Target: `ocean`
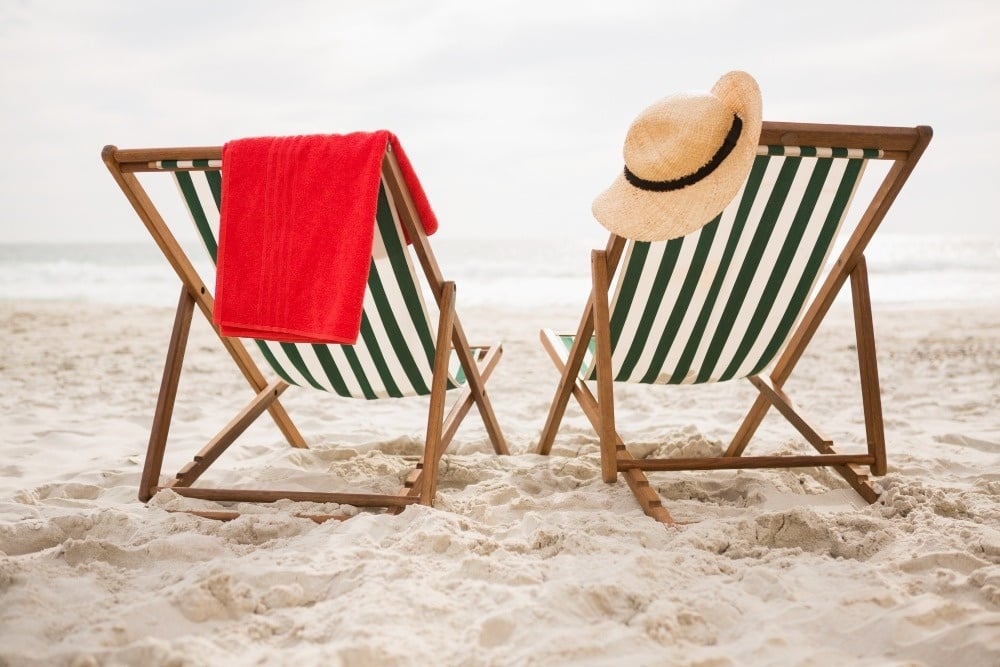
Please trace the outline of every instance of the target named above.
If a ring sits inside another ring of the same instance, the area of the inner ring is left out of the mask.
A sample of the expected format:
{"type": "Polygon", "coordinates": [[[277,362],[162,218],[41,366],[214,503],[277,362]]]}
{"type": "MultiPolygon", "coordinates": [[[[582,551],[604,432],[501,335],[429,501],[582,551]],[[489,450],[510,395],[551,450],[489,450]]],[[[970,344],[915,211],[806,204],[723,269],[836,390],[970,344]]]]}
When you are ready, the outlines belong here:
{"type": "MultiPolygon", "coordinates": [[[[147,242],[68,244],[52,243],[0,244],[0,299],[35,300],[58,300],[95,303],[175,306],[180,283],[151,240],[147,242]]],[[[455,280],[459,287],[459,304],[538,307],[583,303],[589,288],[589,248],[596,244],[579,239],[570,242],[515,239],[480,241],[444,238],[440,234],[431,241],[446,279],[455,280]]],[[[867,253],[873,302],[882,306],[929,307],[987,304],[1000,305],[1000,238],[929,236],[884,233],[874,239],[867,253]]],[[[210,265],[202,248],[187,247],[197,269],[210,276],[210,265]]],[[[840,298],[849,300],[849,289],[840,298]]]]}

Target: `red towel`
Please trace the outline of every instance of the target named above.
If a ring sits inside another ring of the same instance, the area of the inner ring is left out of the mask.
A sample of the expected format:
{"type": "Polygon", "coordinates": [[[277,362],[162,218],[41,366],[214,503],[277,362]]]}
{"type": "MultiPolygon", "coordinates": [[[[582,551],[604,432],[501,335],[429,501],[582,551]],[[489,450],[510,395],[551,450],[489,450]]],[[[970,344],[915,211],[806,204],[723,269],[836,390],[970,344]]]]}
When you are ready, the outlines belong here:
{"type": "Polygon", "coordinates": [[[353,344],[357,340],[371,256],[382,160],[390,141],[426,233],[434,233],[438,224],[412,167],[395,136],[385,132],[252,138],[229,141],[223,148],[223,180],[214,319],[223,335],[296,342],[353,344]]]}

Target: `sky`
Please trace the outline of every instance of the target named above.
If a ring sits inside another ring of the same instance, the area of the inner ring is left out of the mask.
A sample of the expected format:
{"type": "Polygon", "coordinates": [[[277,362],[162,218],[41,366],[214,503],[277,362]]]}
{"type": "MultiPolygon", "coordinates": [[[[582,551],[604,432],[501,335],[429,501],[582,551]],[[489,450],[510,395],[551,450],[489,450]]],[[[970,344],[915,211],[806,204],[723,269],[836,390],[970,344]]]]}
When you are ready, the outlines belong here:
{"type": "Polygon", "coordinates": [[[935,137],[885,223],[894,233],[1000,235],[997,207],[1000,159],[1000,3],[993,0],[905,1],[840,0],[836,2],[693,0],[687,2],[467,0],[358,2],[337,0],[114,2],[0,0],[0,125],[7,156],[0,164],[0,242],[142,241],[147,235],[100,160],[102,146],[137,147],[217,145],[239,137],[389,129],[399,136],[438,215],[442,233],[454,238],[555,238],[604,232],[591,217],[590,202],[620,173],[625,130],[642,109],[672,92],[708,90],[723,73],[739,68],[753,74],[761,87],[766,120],[889,125],[932,125],[935,137]]]}

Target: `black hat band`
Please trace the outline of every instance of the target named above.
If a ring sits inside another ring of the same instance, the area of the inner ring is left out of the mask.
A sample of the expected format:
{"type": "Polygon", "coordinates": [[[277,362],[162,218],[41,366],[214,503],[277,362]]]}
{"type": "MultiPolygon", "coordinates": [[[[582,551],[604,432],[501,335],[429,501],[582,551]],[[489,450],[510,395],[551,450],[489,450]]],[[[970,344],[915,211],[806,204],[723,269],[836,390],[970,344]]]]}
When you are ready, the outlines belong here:
{"type": "Polygon", "coordinates": [[[717,169],[736,146],[742,130],[742,120],[734,114],[731,127],[721,146],[708,162],[697,170],[680,178],[660,181],[645,180],[631,172],[627,166],[624,167],[624,174],[627,181],[634,186],[643,190],[658,192],[678,190],[701,181],[717,169]]]}

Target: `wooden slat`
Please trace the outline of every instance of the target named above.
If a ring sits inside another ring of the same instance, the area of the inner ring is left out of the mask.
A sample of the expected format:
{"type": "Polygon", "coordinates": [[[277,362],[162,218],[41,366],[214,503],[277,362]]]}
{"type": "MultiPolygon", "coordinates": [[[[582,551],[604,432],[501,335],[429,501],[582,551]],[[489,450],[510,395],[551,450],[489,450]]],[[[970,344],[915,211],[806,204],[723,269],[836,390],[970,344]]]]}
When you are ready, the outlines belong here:
{"type": "MultiPolygon", "coordinates": [[[[471,408],[475,403],[471,390],[466,386],[460,392],[444,421],[444,427],[441,440],[441,450],[446,450],[456,433],[458,428],[471,408]]],[[[503,352],[502,346],[499,342],[488,347],[480,346],[473,346],[473,350],[479,350],[476,359],[482,381],[486,383],[499,362],[503,352]]]]}
{"type": "Polygon", "coordinates": [[[931,132],[927,126],[913,127],[864,126],[836,124],[818,124],[763,121],[759,145],[815,146],[820,147],[862,148],[875,148],[888,151],[909,152],[918,147],[922,140],[922,134],[931,132]]]}
{"type": "Polygon", "coordinates": [[[179,486],[189,486],[194,483],[258,417],[286,390],[289,384],[277,379],[269,385],[255,397],[212,439],[194,456],[194,460],[188,463],[176,474],[176,478],[168,486],[175,488],[179,486]]]}
{"type": "Polygon", "coordinates": [[[748,378],[769,401],[792,425],[809,443],[818,448],[832,447],[833,440],[822,434],[814,427],[806,421],[790,398],[766,376],[752,376],[748,378]]]}
{"type": "Polygon", "coordinates": [[[333,493],[325,492],[211,488],[193,487],[162,487],[158,490],[167,488],[181,496],[218,502],[274,502],[280,500],[288,500],[298,502],[331,503],[343,504],[359,507],[389,507],[402,506],[417,503],[419,498],[385,494],[333,493]]]}
{"type": "Polygon", "coordinates": [[[122,165],[136,166],[141,165],[145,166],[152,162],[164,160],[217,160],[222,158],[222,146],[200,147],[176,147],[125,149],[119,149],[113,146],[108,146],[104,148],[105,153],[111,152],[113,159],[122,165]]]}
{"type": "Polygon", "coordinates": [[[618,465],[622,470],[635,469],[647,471],[674,471],[697,470],[820,467],[850,464],[871,465],[874,461],[874,457],[867,454],[832,454],[830,455],[795,455],[720,457],[631,459],[631,461],[620,461],[618,465]]]}

